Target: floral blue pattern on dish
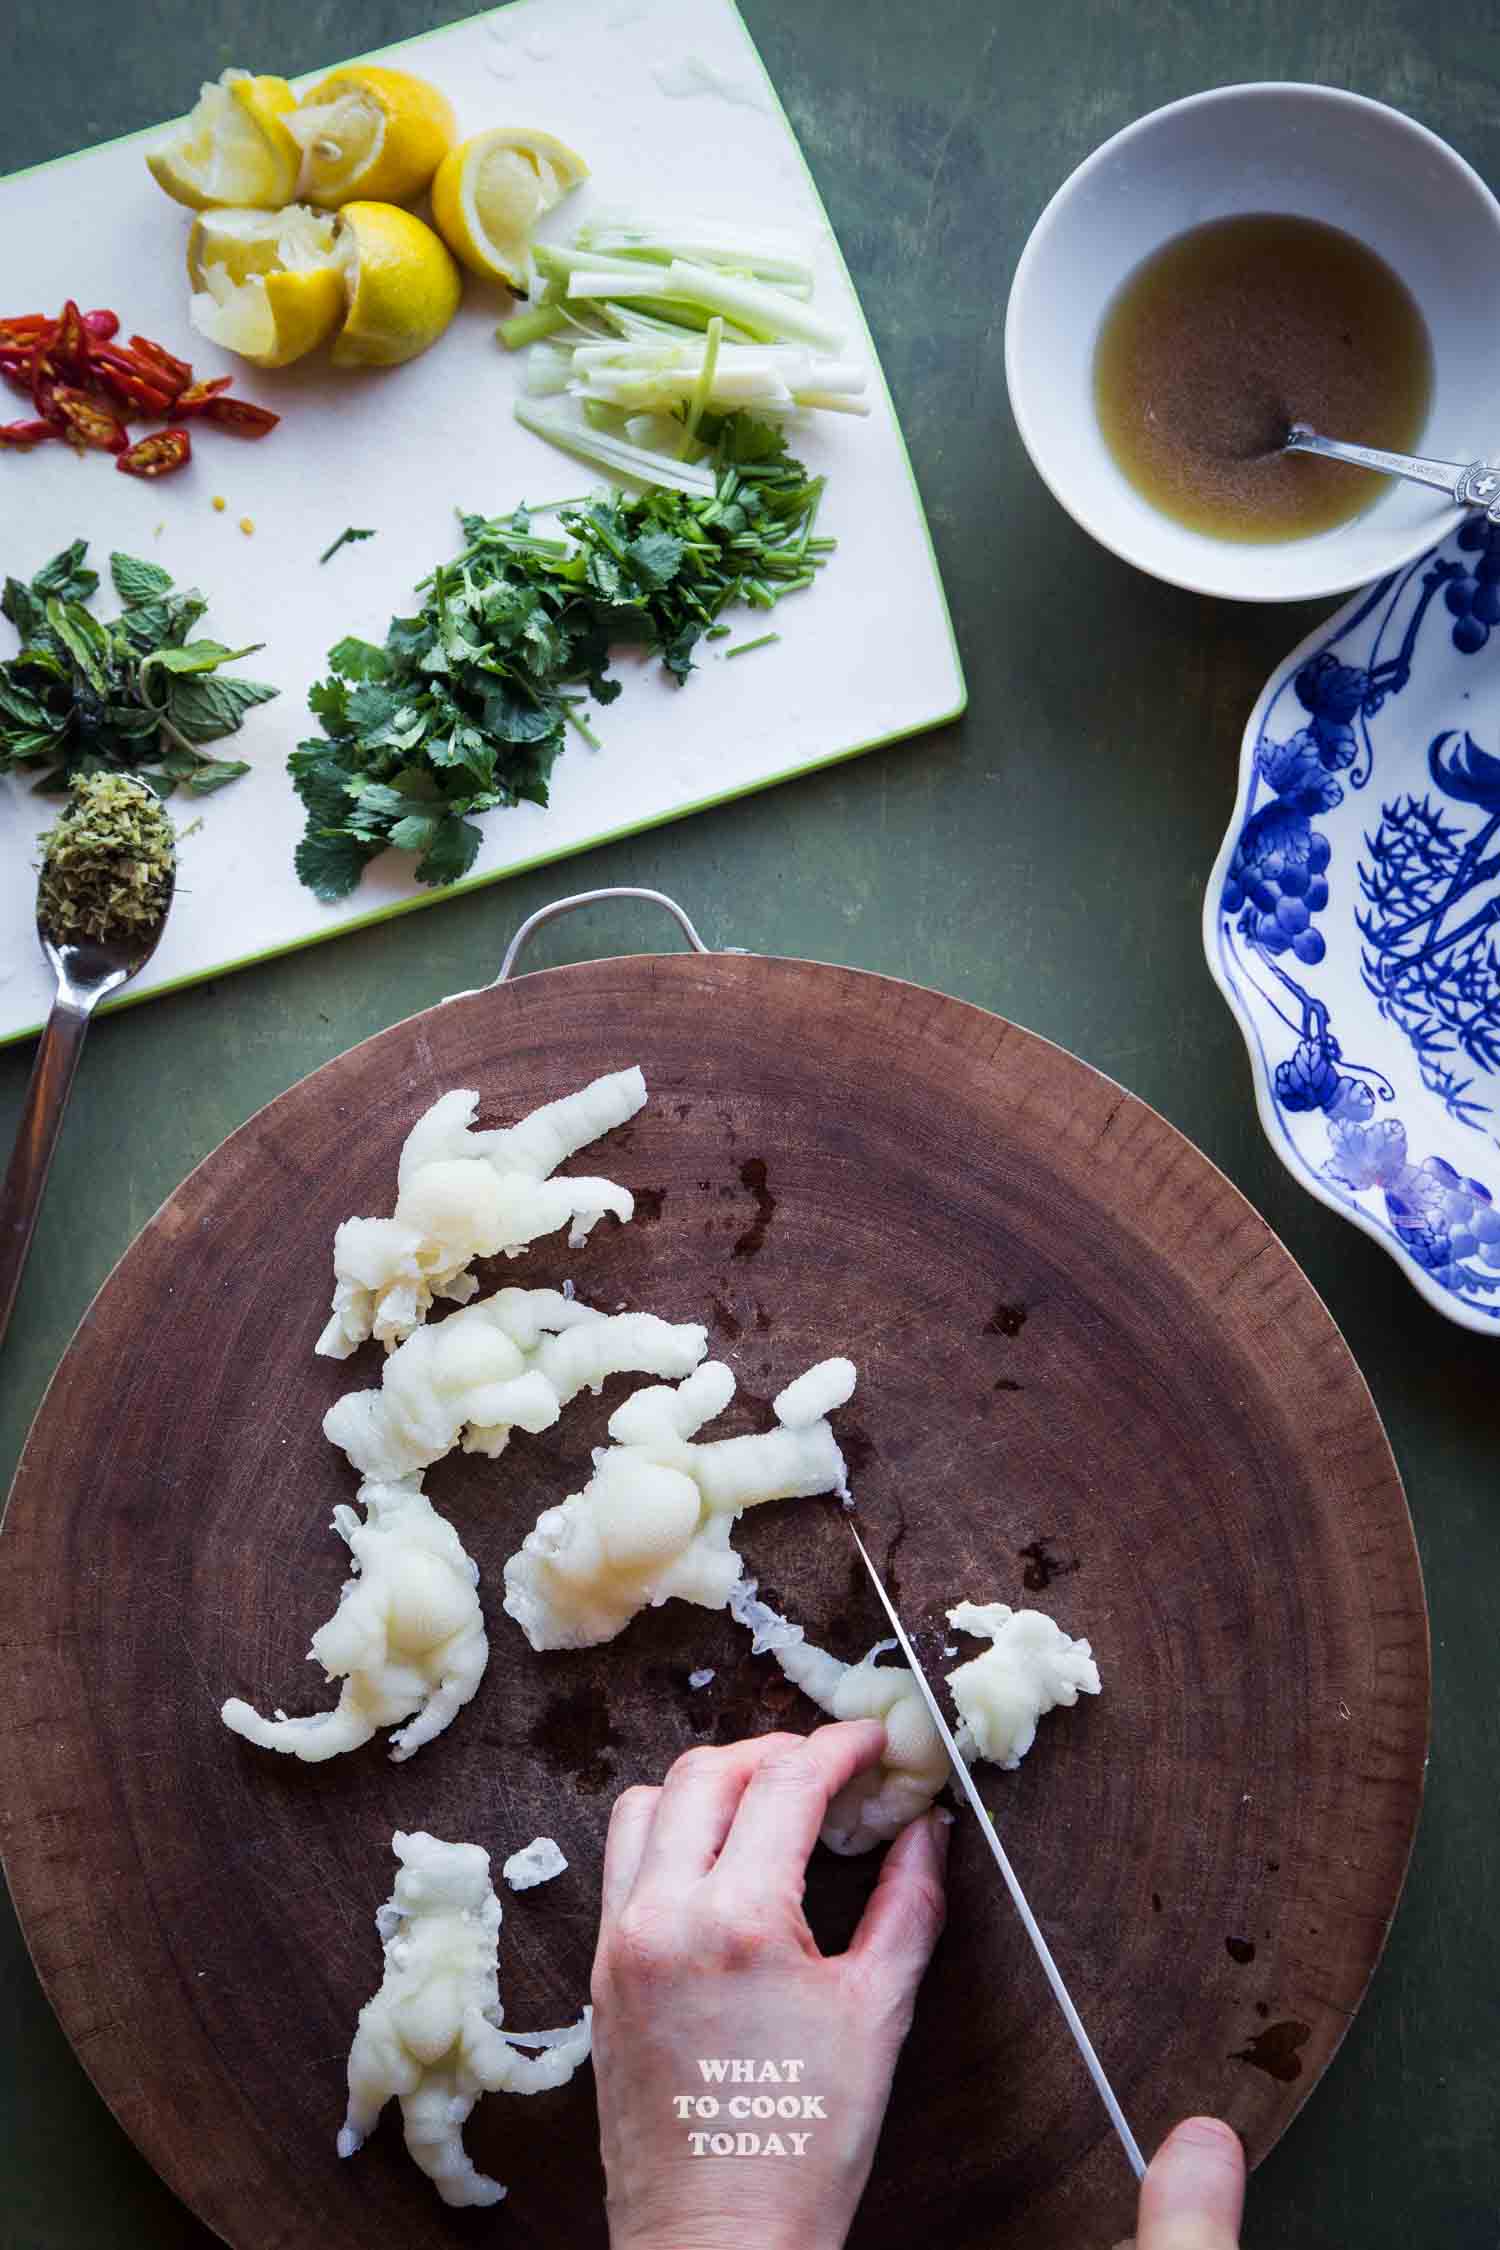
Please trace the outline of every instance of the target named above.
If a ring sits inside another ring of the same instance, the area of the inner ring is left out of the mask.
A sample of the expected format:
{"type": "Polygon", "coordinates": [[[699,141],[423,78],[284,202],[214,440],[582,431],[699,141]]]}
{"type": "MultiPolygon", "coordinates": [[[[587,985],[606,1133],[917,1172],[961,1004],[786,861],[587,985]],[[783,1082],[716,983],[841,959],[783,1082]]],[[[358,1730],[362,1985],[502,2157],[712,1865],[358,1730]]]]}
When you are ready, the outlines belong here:
{"type": "Polygon", "coordinates": [[[1478,663],[1500,621],[1500,529],[1475,516],[1440,548],[1359,596],[1272,680],[1248,734],[1239,808],[1211,887],[1205,922],[1211,963],[1247,1034],[1266,1123],[1279,1133],[1278,1149],[1308,1186],[1387,1243],[1430,1298],[1469,1326],[1500,1330],[1500,1215],[1486,1179],[1500,1176],[1500,670],[1478,663]]]}

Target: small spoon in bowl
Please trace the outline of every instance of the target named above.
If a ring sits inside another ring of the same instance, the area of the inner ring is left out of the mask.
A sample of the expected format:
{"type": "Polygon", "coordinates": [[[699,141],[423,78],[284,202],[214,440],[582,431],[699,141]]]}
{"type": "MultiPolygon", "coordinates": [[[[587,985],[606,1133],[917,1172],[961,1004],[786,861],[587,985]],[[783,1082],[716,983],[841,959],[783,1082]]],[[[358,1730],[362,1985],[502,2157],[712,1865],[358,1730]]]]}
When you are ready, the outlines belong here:
{"type": "Polygon", "coordinates": [[[1281,450],[1313,454],[1419,484],[1444,493],[1457,504],[1484,511],[1492,523],[1500,524],[1500,469],[1484,460],[1461,464],[1368,447],[1323,436],[1303,424],[1292,423],[1285,436],[1281,450]]]}
{"type": "Polygon", "coordinates": [[[92,1014],[98,1003],[134,978],[156,951],[172,902],[175,877],[156,921],[120,937],[57,942],[37,923],[38,939],[56,977],[56,997],[41,1038],[24,1102],[13,1153],[0,1194],[0,1347],[5,1338],[26,1261],[69,1094],[92,1014]]]}

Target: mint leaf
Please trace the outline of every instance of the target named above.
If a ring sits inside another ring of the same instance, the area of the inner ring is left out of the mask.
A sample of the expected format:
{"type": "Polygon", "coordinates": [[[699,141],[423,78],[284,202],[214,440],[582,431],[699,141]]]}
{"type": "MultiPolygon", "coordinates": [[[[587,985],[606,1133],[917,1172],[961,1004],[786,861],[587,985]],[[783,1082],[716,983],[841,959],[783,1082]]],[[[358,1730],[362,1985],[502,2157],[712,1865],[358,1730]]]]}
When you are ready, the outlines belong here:
{"type": "Polygon", "coordinates": [[[111,579],[121,602],[129,606],[169,592],[174,584],[169,574],[157,564],[115,551],[110,556],[111,579]]]}
{"type": "Polygon", "coordinates": [[[210,760],[199,761],[194,771],[187,779],[187,787],[193,795],[209,795],[252,770],[246,761],[210,760]]]}
{"type": "Polygon", "coordinates": [[[183,675],[209,672],[226,662],[233,661],[261,650],[265,643],[249,644],[241,649],[231,649],[216,641],[205,639],[156,651],[150,661],[159,668],[171,674],[183,675]]]}
{"type": "Polygon", "coordinates": [[[0,598],[0,610],[15,628],[23,644],[32,641],[39,635],[45,624],[45,597],[37,597],[28,586],[13,577],[7,577],[0,598]]]}
{"type": "Polygon", "coordinates": [[[110,654],[109,637],[96,619],[80,603],[50,595],[45,602],[46,625],[91,687],[101,694],[105,692],[104,664],[110,654]]]}
{"type": "Polygon", "coordinates": [[[132,648],[142,655],[185,641],[198,619],[206,612],[207,604],[200,595],[168,593],[149,597],[124,609],[117,623],[132,648]]]}
{"type": "Polygon", "coordinates": [[[0,675],[0,722],[9,722],[17,726],[30,729],[50,730],[52,722],[49,714],[35,696],[19,683],[0,675]]]}
{"type": "Polygon", "coordinates": [[[85,565],[87,542],[79,538],[53,558],[31,580],[31,592],[41,600],[51,596],[79,603],[88,601],[99,588],[99,575],[85,565]]]}
{"type": "Polygon", "coordinates": [[[167,714],[173,726],[193,744],[209,743],[239,729],[248,710],[277,696],[279,690],[266,684],[230,676],[200,674],[173,679],[167,701],[167,714]]]}
{"type": "Polygon", "coordinates": [[[123,740],[144,742],[153,740],[160,734],[160,724],[157,713],[129,703],[112,703],[105,707],[104,719],[110,732],[123,740]]]}

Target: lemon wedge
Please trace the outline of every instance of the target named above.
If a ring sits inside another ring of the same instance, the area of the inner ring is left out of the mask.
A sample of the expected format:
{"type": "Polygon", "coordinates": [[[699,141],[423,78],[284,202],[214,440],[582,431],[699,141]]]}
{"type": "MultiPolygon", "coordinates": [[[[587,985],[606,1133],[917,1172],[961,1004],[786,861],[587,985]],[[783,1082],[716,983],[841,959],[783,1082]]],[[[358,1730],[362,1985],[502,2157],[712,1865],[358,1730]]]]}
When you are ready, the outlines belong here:
{"type": "Polygon", "coordinates": [[[389,366],[421,354],[444,332],[456,313],[463,288],[458,267],[437,234],[409,212],[381,201],[358,201],[343,206],[338,220],[338,252],[348,303],[347,318],[334,343],[331,358],[339,366],[389,366]]]}
{"type": "Polygon", "coordinates": [[[457,136],[457,122],[451,103],[436,87],[410,74],[373,65],[352,65],[331,74],[310,91],[289,115],[286,126],[301,153],[296,192],[299,200],[334,209],[354,199],[403,204],[423,193],[457,136]]]}
{"type": "Polygon", "coordinates": [[[302,153],[283,121],[296,105],[295,93],[284,79],[227,68],[217,82],[203,85],[197,106],[146,153],[146,163],[160,186],[176,201],[198,211],[233,206],[275,210],[288,202],[293,195],[302,153]]]}
{"type": "Polygon", "coordinates": [[[588,165],[576,152],[545,132],[500,126],[470,138],[443,158],[432,185],[433,218],[448,247],[475,273],[520,288],[526,287],[532,231],[538,219],[588,176],[588,165]]]}
{"type": "Polygon", "coordinates": [[[293,205],[277,213],[241,208],[207,213],[196,220],[189,237],[187,264],[193,291],[190,312],[193,327],[207,339],[267,369],[286,365],[318,347],[338,326],[346,304],[344,272],[337,245],[337,222],[332,215],[293,205]]]}

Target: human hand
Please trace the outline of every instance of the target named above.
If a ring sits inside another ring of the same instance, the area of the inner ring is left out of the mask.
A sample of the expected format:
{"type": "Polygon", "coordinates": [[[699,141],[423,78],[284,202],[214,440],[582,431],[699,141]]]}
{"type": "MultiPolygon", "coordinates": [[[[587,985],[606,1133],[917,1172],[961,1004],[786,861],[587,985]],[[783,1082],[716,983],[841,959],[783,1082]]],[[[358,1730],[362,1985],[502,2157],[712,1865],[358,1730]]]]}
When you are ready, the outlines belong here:
{"type": "Polygon", "coordinates": [[[855,1721],[685,1753],[659,1788],[632,1787],[615,1804],[606,1849],[600,1934],[593,1974],[594,2054],[612,2250],[838,2250],[868,2175],[915,1994],[942,1926],[948,1823],[929,1813],[892,1843],[849,1950],[822,1956],[801,1910],[806,1866],[832,1796],[882,1754],[885,1729],[875,1721],[855,1721]],[[708,2143],[725,2135],[780,2139],[783,2154],[715,2153],[708,2143]],[[730,2076],[732,2063],[753,2065],[755,2080],[730,2076]],[[717,2101],[717,2113],[689,2106],[717,2101]]]}
{"type": "Polygon", "coordinates": [[[1194,2117],[1177,2126],[1154,2156],[1141,2185],[1136,2250],[1237,2250],[1245,2184],[1245,2158],[1237,2133],[1222,2121],[1208,2117],[1194,2117]]]}

